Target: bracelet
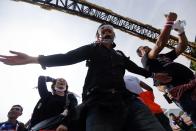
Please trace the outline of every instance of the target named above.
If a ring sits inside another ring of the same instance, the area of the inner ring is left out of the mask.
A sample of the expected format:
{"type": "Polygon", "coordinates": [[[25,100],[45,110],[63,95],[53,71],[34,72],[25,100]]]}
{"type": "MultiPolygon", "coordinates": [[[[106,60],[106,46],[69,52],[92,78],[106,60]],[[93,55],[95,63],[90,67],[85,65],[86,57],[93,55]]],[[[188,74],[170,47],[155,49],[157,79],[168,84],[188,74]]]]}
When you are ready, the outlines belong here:
{"type": "Polygon", "coordinates": [[[168,26],[172,27],[174,25],[172,24],[165,24],[165,27],[169,27],[168,26]]]}
{"type": "Polygon", "coordinates": [[[174,21],[167,21],[166,24],[174,24],[174,21]]]}
{"type": "Polygon", "coordinates": [[[165,27],[169,27],[167,26],[172,27],[174,23],[174,22],[175,21],[167,21],[165,25],[165,27]]]}

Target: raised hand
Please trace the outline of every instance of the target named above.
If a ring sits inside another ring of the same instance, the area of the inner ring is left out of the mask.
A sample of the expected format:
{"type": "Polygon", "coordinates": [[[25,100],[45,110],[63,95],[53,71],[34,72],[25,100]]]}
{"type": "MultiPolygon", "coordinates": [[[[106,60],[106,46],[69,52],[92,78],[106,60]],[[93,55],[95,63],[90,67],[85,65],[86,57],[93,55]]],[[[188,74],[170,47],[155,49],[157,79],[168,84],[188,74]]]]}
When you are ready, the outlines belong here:
{"type": "Polygon", "coordinates": [[[169,12],[168,14],[165,14],[165,16],[168,22],[169,21],[176,21],[177,17],[177,14],[173,12],[169,12]]]}
{"type": "Polygon", "coordinates": [[[1,55],[0,56],[0,62],[1,62],[7,65],[22,65],[32,63],[38,63],[37,57],[33,57],[28,55],[24,53],[14,51],[10,51],[10,53],[15,54],[11,56],[1,55]]]}

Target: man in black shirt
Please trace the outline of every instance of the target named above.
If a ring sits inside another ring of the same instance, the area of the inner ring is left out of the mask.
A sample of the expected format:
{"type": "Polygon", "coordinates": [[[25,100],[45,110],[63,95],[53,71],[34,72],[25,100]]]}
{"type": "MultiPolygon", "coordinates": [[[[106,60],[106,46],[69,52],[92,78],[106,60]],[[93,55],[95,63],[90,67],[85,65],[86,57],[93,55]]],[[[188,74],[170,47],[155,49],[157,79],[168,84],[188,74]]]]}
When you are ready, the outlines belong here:
{"type": "Polygon", "coordinates": [[[150,71],[155,72],[164,72],[169,74],[172,78],[172,80],[166,84],[164,84],[158,81],[154,80],[154,84],[155,86],[166,85],[167,90],[168,90],[175,99],[180,105],[181,108],[186,112],[191,115],[191,118],[194,123],[196,123],[196,100],[192,99],[192,95],[194,96],[196,95],[193,90],[195,90],[196,85],[192,84],[188,84],[191,86],[186,86],[183,90],[180,88],[176,89],[176,87],[181,86],[190,82],[195,79],[193,72],[190,69],[183,65],[174,61],[187,47],[188,42],[183,28],[180,24],[181,21],[177,21],[174,25],[174,22],[177,18],[177,14],[173,13],[171,13],[166,17],[167,21],[165,26],[160,35],[155,45],[152,49],[147,46],[140,46],[137,50],[138,55],[143,58],[141,59],[144,68],[150,71]],[[164,47],[165,47],[169,37],[172,27],[176,29],[179,33],[179,43],[176,47],[176,48],[167,53],[163,54],[159,54],[164,47]],[[173,94],[180,94],[179,99],[176,99],[173,94]]]}
{"type": "Polygon", "coordinates": [[[5,56],[1,55],[0,61],[5,64],[12,65],[19,65],[23,64],[36,63],[41,64],[43,68],[55,66],[61,66],[74,64],[86,60],[87,62],[88,70],[87,74],[83,88],[83,103],[85,103],[86,111],[85,113],[86,131],[101,131],[105,130],[110,131],[128,131],[132,130],[145,131],[164,131],[163,127],[160,124],[145,105],[133,94],[126,90],[124,81],[123,77],[126,69],[130,72],[138,74],[147,77],[155,76],[157,78],[161,78],[166,81],[170,79],[165,79],[159,75],[152,75],[153,73],[142,68],[138,66],[127,57],[120,51],[114,50],[115,44],[114,42],[115,34],[112,26],[108,24],[102,24],[97,31],[97,41],[91,44],[80,47],[74,50],[68,52],[64,54],[60,54],[45,56],[33,57],[23,53],[10,51],[16,55],[14,56],[5,56]]]}
{"type": "Polygon", "coordinates": [[[26,131],[26,129],[24,123],[18,121],[17,118],[21,116],[23,111],[23,109],[21,105],[13,105],[11,109],[9,111],[7,115],[8,119],[7,121],[0,123],[0,131],[13,131],[11,130],[16,131],[26,131]]]}

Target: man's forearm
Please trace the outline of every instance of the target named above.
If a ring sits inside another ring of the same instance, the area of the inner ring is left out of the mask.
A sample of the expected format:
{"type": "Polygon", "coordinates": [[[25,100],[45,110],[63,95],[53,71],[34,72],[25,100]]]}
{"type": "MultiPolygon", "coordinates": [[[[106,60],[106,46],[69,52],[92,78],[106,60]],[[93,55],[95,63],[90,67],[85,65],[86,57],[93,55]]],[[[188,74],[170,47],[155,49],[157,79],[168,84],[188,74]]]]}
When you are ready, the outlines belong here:
{"type": "Polygon", "coordinates": [[[158,39],[157,40],[156,45],[159,47],[163,48],[166,44],[168,41],[172,27],[173,26],[164,26],[163,30],[162,30],[160,35],[158,39]]]}
{"type": "Polygon", "coordinates": [[[179,35],[178,39],[179,43],[175,50],[177,55],[179,55],[185,51],[187,47],[188,43],[188,42],[185,32],[184,32],[180,34],[179,35]]]}
{"type": "Polygon", "coordinates": [[[29,63],[35,64],[39,64],[38,57],[30,57],[29,59],[29,63]]]}

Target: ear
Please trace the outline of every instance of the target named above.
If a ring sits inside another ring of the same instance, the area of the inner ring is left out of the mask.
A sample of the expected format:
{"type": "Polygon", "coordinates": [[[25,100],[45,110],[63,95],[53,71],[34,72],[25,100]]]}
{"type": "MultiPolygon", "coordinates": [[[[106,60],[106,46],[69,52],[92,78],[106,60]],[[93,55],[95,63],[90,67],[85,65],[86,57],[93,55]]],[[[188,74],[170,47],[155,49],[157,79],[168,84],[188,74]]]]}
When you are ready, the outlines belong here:
{"type": "Polygon", "coordinates": [[[101,34],[98,33],[97,35],[97,39],[100,39],[101,38],[101,34]]]}

